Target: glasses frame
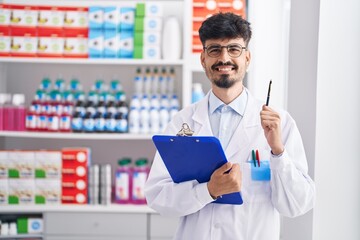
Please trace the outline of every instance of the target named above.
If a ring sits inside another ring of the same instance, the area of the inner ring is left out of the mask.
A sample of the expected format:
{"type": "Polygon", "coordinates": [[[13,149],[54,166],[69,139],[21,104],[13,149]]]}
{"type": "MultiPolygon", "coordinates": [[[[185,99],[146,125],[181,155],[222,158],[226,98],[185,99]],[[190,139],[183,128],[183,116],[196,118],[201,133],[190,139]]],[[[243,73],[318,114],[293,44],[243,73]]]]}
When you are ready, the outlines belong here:
{"type": "Polygon", "coordinates": [[[228,55],[233,58],[237,58],[241,56],[243,51],[243,50],[247,50],[247,47],[243,47],[243,46],[239,44],[234,43],[232,44],[231,44],[223,46],[219,44],[213,44],[208,46],[204,46],[203,49],[209,57],[214,58],[216,58],[220,56],[223,48],[226,48],[228,55]],[[209,49],[209,47],[219,47],[221,50],[219,54],[220,55],[215,56],[211,56],[208,51],[209,49]],[[229,47],[234,47],[232,46],[236,46],[240,47],[241,50],[239,55],[237,56],[233,56],[229,51],[229,47]]]}

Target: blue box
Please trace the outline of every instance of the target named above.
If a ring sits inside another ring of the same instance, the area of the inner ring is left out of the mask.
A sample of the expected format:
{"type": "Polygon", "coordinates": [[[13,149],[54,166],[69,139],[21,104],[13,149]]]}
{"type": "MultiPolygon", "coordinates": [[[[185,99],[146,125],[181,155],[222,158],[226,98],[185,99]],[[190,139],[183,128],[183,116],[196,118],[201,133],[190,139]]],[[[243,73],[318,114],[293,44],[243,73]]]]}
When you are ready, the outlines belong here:
{"type": "Polygon", "coordinates": [[[108,6],[103,8],[104,10],[104,29],[107,30],[114,30],[118,29],[119,19],[120,14],[119,9],[118,7],[114,6],[108,6]]]}
{"type": "Polygon", "coordinates": [[[103,31],[102,30],[94,29],[90,29],[89,31],[88,48],[89,58],[99,58],[103,57],[103,53],[104,47],[103,45],[104,39],[103,31]]]}
{"type": "Polygon", "coordinates": [[[121,7],[120,10],[120,31],[126,31],[133,30],[135,25],[135,8],[133,7],[121,7]]]}
{"type": "Polygon", "coordinates": [[[122,31],[120,32],[119,43],[119,52],[118,57],[121,58],[133,58],[134,48],[134,35],[133,31],[122,31]]]}
{"type": "Polygon", "coordinates": [[[98,6],[91,6],[88,11],[89,27],[89,29],[102,29],[103,27],[104,21],[103,16],[104,12],[102,7],[98,6]]]}
{"type": "Polygon", "coordinates": [[[119,49],[119,33],[118,33],[115,28],[114,30],[105,30],[104,35],[104,57],[107,58],[117,58],[118,53],[119,49]]]}

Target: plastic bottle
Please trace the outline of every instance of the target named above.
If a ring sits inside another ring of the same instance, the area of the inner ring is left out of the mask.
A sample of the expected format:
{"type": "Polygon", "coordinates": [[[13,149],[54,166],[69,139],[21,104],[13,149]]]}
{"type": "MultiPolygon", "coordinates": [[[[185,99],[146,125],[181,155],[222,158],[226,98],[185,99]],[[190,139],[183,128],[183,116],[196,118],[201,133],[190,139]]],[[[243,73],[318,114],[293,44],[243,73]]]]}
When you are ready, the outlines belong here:
{"type": "Polygon", "coordinates": [[[169,113],[169,120],[171,120],[174,116],[174,114],[175,116],[177,112],[178,114],[179,109],[176,107],[171,107],[169,113]]]}
{"type": "Polygon", "coordinates": [[[98,113],[97,111],[94,117],[94,122],[95,126],[94,127],[96,132],[100,132],[100,133],[105,131],[105,114],[98,111],[98,113]]]}
{"type": "Polygon", "coordinates": [[[13,97],[14,115],[14,130],[17,131],[24,131],[26,130],[25,126],[26,116],[25,97],[25,95],[23,94],[14,94],[13,97]]]}
{"type": "Polygon", "coordinates": [[[141,100],[141,107],[143,107],[148,110],[150,109],[150,101],[147,94],[144,94],[141,100]]]}
{"type": "Polygon", "coordinates": [[[130,108],[129,117],[129,133],[133,133],[136,134],[140,132],[140,113],[138,108],[132,107],[130,108]]]}
{"type": "Polygon", "coordinates": [[[110,82],[110,92],[115,93],[121,91],[123,91],[123,87],[120,81],[119,80],[117,75],[113,75],[113,76],[110,82]]]}
{"type": "Polygon", "coordinates": [[[192,99],[192,103],[194,103],[198,101],[203,98],[205,94],[204,94],[201,83],[193,83],[192,99]]]}
{"type": "Polygon", "coordinates": [[[105,116],[105,131],[110,133],[115,132],[116,128],[116,122],[115,115],[116,113],[111,112],[107,112],[105,116]]]}
{"type": "Polygon", "coordinates": [[[55,90],[51,92],[51,102],[50,106],[51,106],[49,111],[47,121],[48,121],[47,126],[47,130],[50,131],[59,131],[60,127],[60,118],[62,113],[62,109],[61,96],[59,92],[55,90]]]}
{"type": "Polygon", "coordinates": [[[134,88],[135,88],[134,92],[135,94],[139,94],[139,95],[143,93],[143,78],[141,72],[141,68],[137,68],[136,73],[136,75],[134,79],[134,88]]]}
{"type": "Polygon", "coordinates": [[[148,95],[149,94],[151,93],[152,76],[151,73],[150,68],[146,68],[145,72],[145,76],[143,77],[144,91],[143,93],[148,95]]]}
{"type": "Polygon", "coordinates": [[[159,98],[157,94],[153,94],[155,95],[152,95],[150,102],[150,108],[153,107],[157,109],[158,111],[160,107],[160,103],[159,98]]]}
{"type": "Polygon", "coordinates": [[[175,108],[179,109],[180,107],[180,105],[178,97],[176,94],[173,94],[171,99],[170,102],[170,108],[175,108]]]}
{"type": "Polygon", "coordinates": [[[133,169],[132,178],[133,183],[132,186],[132,203],[135,204],[146,204],[146,199],[144,193],[145,182],[146,182],[149,173],[148,160],[145,158],[139,158],[135,163],[135,165],[133,169]]]}
{"type": "Polygon", "coordinates": [[[128,131],[128,122],[127,115],[121,112],[118,112],[115,117],[116,123],[116,132],[123,133],[129,132],[128,131]]]}
{"type": "Polygon", "coordinates": [[[153,73],[151,79],[151,90],[152,88],[151,93],[154,94],[158,94],[159,92],[158,87],[159,89],[159,73],[158,68],[155,67],[153,70],[153,73]]]}
{"type": "Polygon", "coordinates": [[[130,102],[130,108],[140,108],[141,106],[141,102],[139,96],[140,95],[134,94],[132,97],[131,101],[130,102]]]}
{"type": "Polygon", "coordinates": [[[131,164],[131,159],[129,158],[123,158],[119,160],[118,161],[118,168],[116,169],[115,176],[115,202],[121,204],[126,204],[131,202],[132,177],[131,164]]]}
{"type": "Polygon", "coordinates": [[[4,125],[4,130],[11,131],[15,130],[14,129],[14,110],[15,110],[11,100],[11,94],[5,94],[5,100],[3,116],[4,116],[3,127],[4,125]]]}
{"type": "Polygon", "coordinates": [[[145,108],[147,107],[142,106],[140,109],[140,133],[145,134],[146,134],[150,132],[150,118],[149,109],[145,108]]]}
{"type": "Polygon", "coordinates": [[[54,85],[54,89],[59,91],[60,92],[64,92],[66,89],[65,84],[65,80],[64,80],[62,75],[60,73],[55,81],[54,85]]]}
{"type": "Polygon", "coordinates": [[[150,110],[150,133],[151,133],[155,134],[160,132],[160,118],[159,109],[154,107],[151,107],[150,110]]]}
{"type": "Polygon", "coordinates": [[[166,68],[162,68],[162,71],[159,77],[160,93],[162,95],[167,93],[167,77],[166,68]]]}
{"type": "Polygon", "coordinates": [[[179,22],[176,16],[169,16],[165,21],[163,29],[162,38],[162,58],[165,59],[169,59],[173,60],[180,59],[181,55],[181,48],[182,50],[181,43],[181,30],[179,22]]]}
{"type": "Polygon", "coordinates": [[[175,71],[173,67],[172,69],[171,67],[170,72],[167,77],[167,86],[168,94],[174,94],[175,76],[175,71]]]}
{"type": "Polygon", "coordinates": [[[6,94],[0,94],[0,131],[4,130],[4,110],[6,99],[6,94]]]}
{"type": "Polygon", "coordinates": [[[51,88],[52,90],[52,83],[49,77],[50,76],[44,76],[44,78],[43,78],[39,87],[40,90],[42,90],[47,93],[50,92],[51,88]]]}
{"type": "Polygon", "coordinates": [[[159,116],[160,114],[160,132],[163,132],[165,129],[170,119],[170,117],[169,113],[168,108],[166,108],[162,106],[161,108],[160,106],[159,116]]]}
{"type": "Polygon", "coordinates": [[[59,129],[62,132],[70,132],[71,130],[72,115],[74,110],[73,97],[73,95],[69,92],[64,92],[63,95],[63,100],[64,98],[63,105],[63,110],[60,116],[59,129]]]}

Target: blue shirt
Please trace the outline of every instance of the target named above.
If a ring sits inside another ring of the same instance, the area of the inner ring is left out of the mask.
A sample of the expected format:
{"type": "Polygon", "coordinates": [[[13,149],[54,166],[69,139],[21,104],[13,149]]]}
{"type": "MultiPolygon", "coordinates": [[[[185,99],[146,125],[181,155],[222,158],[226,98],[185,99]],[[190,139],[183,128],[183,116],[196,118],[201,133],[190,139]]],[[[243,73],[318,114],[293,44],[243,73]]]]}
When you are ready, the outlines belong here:
{"type": "Polygon", "coordinates": [[[212,131],[215,137],[219,139],[222,146],[224,150],[225,150],[233,134],[240,123],[244,115],[245,109],[247,104],[248,96],[247,89],[246,91],[245,87],[241,94],[236,98],[228,105],[224,104],[218,97],[216,97],[212,91],[210,92],[208,110],[210,123],[212,131]]]}

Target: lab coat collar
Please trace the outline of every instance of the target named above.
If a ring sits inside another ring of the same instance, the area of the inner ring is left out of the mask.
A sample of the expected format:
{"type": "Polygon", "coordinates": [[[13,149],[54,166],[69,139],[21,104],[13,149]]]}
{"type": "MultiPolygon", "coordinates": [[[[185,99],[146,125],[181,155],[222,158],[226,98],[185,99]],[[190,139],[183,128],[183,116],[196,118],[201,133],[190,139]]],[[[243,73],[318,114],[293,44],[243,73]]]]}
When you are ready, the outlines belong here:
{"type": "MultiPolygon", "coordinates": [[[[242,121],[240,123],[236,129],[225,151],[225,156],[229,159],[235,154],[240,152],[241,156],[240,155],[241,159],[245,159],[248,154],[247,150],[250,144],[250,139],[252,135],[260,133],[256,127],[260,125],[260,111],[259,104],[256,103],[256,100],[250,92],[245,88],[248,94],[248,100],[242,121]]],[[[192,118],[194,122],[194,129],[196,135],[203,136],[213,136],[209,119],[208,109],[208,105],[210,93],[209,91],[204,98],[200,100],[196,106],[196,108],[192,118]]]]}

